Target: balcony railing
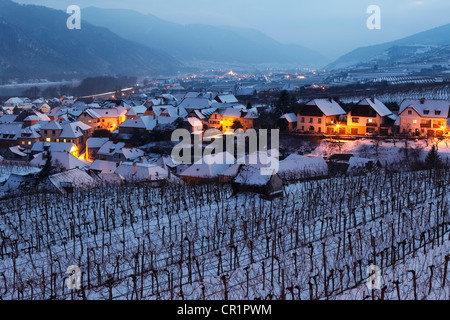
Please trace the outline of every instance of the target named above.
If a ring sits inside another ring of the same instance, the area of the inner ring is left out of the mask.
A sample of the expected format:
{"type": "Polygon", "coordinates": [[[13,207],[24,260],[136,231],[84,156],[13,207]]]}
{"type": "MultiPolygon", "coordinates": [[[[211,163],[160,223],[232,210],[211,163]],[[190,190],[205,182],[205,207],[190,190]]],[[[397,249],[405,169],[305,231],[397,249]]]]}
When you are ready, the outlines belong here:
{"type": "Polygon", "coordinates": [[[371,127],[378,127],[378,124],[373,122],[371,123],[367,122],[366,125],[366,126],[371,127]]]}
{"type": "Polygon", "coordinates": [[[420,126],[422,128],[430,128],[433,126],[431,124],[427,124],[421,123],[420,126]]]}

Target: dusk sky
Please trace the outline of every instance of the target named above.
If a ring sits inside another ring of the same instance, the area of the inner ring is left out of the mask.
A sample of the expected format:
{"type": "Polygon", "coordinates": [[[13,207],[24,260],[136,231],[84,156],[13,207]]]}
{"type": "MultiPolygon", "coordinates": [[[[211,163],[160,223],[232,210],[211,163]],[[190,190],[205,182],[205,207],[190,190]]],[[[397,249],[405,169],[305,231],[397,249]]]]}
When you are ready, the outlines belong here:
{"type": "Polygon", "coordinates": [[[398,0],[394,1],[382,0],[324,0],[320,1],[286,0],[129,0],[14,0],[21,3],[32,3],[65,10],[69,5],[74,4],[83,7],[92,6],[110,8],[125,8],[155,15],[162,19],[181,24],[196,24],[227,25],[257,29],[283,43],[295,43],[317,50],[330,59],[334,59],[358,47],[380,43],[397,39],[449,23],[450,1],[446,0],[398,0]],[[368,30],[365,23],[370,15],[365,12],[370,5],[380,5],[382,15],[381,30],[368,30]]]}

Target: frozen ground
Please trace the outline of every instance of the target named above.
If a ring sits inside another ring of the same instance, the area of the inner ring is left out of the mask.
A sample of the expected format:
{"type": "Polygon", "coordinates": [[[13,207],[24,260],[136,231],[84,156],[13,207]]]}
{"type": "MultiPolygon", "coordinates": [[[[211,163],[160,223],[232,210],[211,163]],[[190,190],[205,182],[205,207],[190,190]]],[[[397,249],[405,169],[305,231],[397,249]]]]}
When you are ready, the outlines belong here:
{"type": "Polygon", "coordinates": [[[450,180],[450,172],[444,170],[334,178],[293,184],[286,187],[283,198],[267,201],[254,194],[242,194],[234,198],[228,186],[218,185],[199,186],[171,185],[160,188],[137,186],[103,188],[64,196],[46,194],[32,195],[0,201],[0,298],[5,299],[278,299],[355,299],[372,298],[397,299],[397,280],[401,299],[415,299],[410,270],[416,270],[416,295],[418,299],[448,299],[450,286],[441,284],[450,279],[445,270],[445,257],[449,255],[449,237],[450,229],[448,184],[450,180]],[[384,289],[370,292],[365,286],[368,276],[367,267],[373,264],[380,266],[384,289]],[[67,268],[72,265],[80,266],[82,274],[81,289],[75,292],[66,288],[67,268]]]}

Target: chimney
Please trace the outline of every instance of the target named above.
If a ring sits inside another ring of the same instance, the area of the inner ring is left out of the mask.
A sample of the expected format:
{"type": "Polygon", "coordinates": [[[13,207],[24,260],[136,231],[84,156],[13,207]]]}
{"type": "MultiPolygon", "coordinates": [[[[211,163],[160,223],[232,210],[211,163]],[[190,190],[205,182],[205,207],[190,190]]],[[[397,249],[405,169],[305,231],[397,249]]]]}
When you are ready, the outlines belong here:
{"type": "Polygon", "coordinates": [[[421,104],[424,104],[425,102],[425,98],[422,98],[420,101],[421,104]]]}
{"type": "Polygon", "coordinates": [[[329,98],[329,102],[331,103],[332,102],[332,98],[329,98]]]}
{"type": "Polygon", "coordinates": [[[137,171],[137,163],[135,162],[133,162],[132,169],[132,174],[133,176],[136,175],[137,171]]]}
{"type": "Polygon", "coordinates": [[[375,102],[375,97],[372,97],[371,99],[374,104],[375,102]]]}

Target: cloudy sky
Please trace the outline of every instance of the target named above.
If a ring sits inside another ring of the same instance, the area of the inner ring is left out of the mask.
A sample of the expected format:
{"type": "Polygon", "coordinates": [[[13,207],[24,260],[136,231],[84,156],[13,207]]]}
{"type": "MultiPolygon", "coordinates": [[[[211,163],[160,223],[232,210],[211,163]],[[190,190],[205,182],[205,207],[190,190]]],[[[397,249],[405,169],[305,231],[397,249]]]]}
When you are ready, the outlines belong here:
{"type": "Polygon", "coordinates": [[[65,10],[71,3],[83,7],[92,6],[110,8],[126,8],[154,15],[162,19],[182,24],[195,24],[228,25],[258,29],[279,41],[285,43],[295,43],[315,49],[331,59],[335,59],[339,56],[361,46],[376,44],[397,39],[449,23],[450,23],[450,0],[326,0],[167,0],[13,0],[22,3],[32,3],[65,10]],[[378,5],[381,9],[381,30],[369,30],[366,26],[366,22],[370,15],[365,12],[370,5],[378,5]]]}

